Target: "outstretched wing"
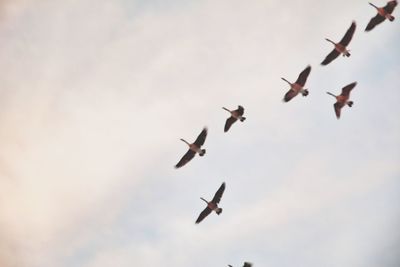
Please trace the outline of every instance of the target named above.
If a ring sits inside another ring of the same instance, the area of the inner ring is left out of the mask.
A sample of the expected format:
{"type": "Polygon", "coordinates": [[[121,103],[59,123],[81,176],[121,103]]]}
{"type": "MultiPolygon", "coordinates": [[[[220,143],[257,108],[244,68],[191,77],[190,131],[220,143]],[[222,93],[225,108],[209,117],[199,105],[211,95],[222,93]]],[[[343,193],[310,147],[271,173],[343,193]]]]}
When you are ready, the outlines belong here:
{"type": "Polygon", "coordinates": [[[243,266],[244,267],[252,267],[252,263],[246,262],[245,262],[243,266]]]}
{"type": "Polygon", "coordinates": [[[200,214],[195,223],[197,224],[199,223],[213,211],[210,208],[206,207],[200,214]]]}
{"type": "Polygon", "coordinates": [[[340,118],[341,110],[343,106],[341,103],[337,102],[334,104],[334,108],[337,119],[338,119],[340,118]]]}
{"type": "Polygon", "coordinates": [[[347,97],[349,96],[351,91],[357,84],[357,82],[354,82],[342,88],[342,93],[340,94],[347,97]]]}
{"type": "Polygon", "coordinates": [[[207,129],[205,126],[202,131],[197,138],[194,143],[196,146],[201,147],[204,143],[207,136],[207,129]]]}
{"type": "Polygon", "coordinates": [[[335,59],[340,55],[340,52],[339,52],[335,49],[329,53],[326,57],[321,64],[322,65],[326,65],[333,61],[335,59]]]}
{"type": "Polygon", "coordinates": [[[187,163],[195,156],[195,152],[189,149],[186,153],[181,159],[175,166],[175,168],[179,168],[183,166],[187,163]]]}
{"type": "Polygon", "coordinates": [[[217,204],[220,202],[222,196],[225,189],[225,183],[224,181],[218,190],[215,194],[211,202],[217,204]]]}
{"type": "Polygon", "coordinates": [[[232,117],[229,117],[226,121],[224,129],[224,132],[226,132],[230,129],[231,125],[237,121],[237,119],[231,116],[232,117]]]}
{"type": "Polygon", "coordinates": [[[389,1],[384,8],[385,11],[390,14],[392,13],[394,9],[397,5],[397,1],[395,0],[391,1],[389,1]]]}
{"type": "Polygon", "coordinates": [[[365,31],[369,31],[371,30],[377,25],[381,23],[385,20],[385,17],[381,16],[382,15],[378,14],[376,16],[371,19],[366,28],[365,31]]]}
{"type": "Polygon", "coordinates": [[[309,75],[311,70],[311,66],[309,64],[299,75],[297,80],[296,81],[297,84],[303,87],[304,86],[309,75]]]}
{"type": "Polygon", "coordinates": [[[244,113],[244,108],[243,107],[239,105],[237,110],[236,111],[241,117],[244,113]]]}
{"type": "Polygon", "coordinates": [[[291,89],[285,94],[283,101],[286,102],[288,102],[298,94],[299,93],[291,89]]]}
{"type": "Polygon", "coordinates": [[[351,25],[342,39],[339,43],[342,45],[346,47],[350,42],[354,34],[356,27],[356,23],[354,20],[351,25]]]}

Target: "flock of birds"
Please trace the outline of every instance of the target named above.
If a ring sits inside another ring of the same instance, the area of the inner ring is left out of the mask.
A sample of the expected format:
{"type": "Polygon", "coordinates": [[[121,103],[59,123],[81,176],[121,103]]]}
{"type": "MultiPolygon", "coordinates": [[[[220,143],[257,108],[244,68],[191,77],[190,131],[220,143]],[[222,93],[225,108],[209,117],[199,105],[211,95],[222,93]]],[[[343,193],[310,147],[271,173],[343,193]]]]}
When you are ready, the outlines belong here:
{"type": "MultiPolygon", "coordinates": [[[[340,42],[336,43],[326,37],[326,40],[334,45],[334,48],[320,64],[324,66],[329,64],[340,55],[344,57],[350,57],[350,51],[347,47],[352,39],[356,28],[356,23],[353,21],[351,25],[340,42]]],[[[205,127],[192,144],[183,139],[179,139],[188,145],[189,149],[175,166],[175,168],[179,168],[183,166],[193,159],[195,155],[204,156],[207,151],[201,147],[204,145],[207,135],[207,128],[205,127]]],[[[311,66],[307,66],[299,75],[296,82],[292,83],[284,78],[280,78],[290,85],[290,89],[284,96],[283,101],[288,102],[300,93],[304,96],[308,96],[309,92],[304,86],[311,71],[311,66]]],[[[387,19],[390,21],[394,20],[392,13],[397,4],[397,0],[391,0],[383,7],[378,7],[371,3],[369,4],[377,9],[377,15],[371,19],[365,29],[368,32],[387,19]]],[[[195,223],[198,224],[213,211],[220,216],[222,209],[218,205],[224,192],[226,185],[224,181],[215,194],[210,202],[201,197],[200,199],[206,202],[207,206],[199,215],[195,223]]],[[[353,82],[342,88],[341,94],[337,95],[330,92],[326,93],[336,98],[336,102],[333,106],[337,119],[339,119],[341,114],[341,109],[346,105],[351,107],[354,102],[349,100],[351,91],[356,86],[357,82],[353,82]]],[[[236,110],[230,110],[224,107],[222,108],[230,113],[230,117],[225,121],[224,132],[227,132],[237,120],[245,121],[244,112],[244,108],[240,104],[236,110]]],[[[251,267],[252,263],[245,262],[243,267],[251,267]]],[[[232,267],[232,265],[227,266],[232,267]]]]}

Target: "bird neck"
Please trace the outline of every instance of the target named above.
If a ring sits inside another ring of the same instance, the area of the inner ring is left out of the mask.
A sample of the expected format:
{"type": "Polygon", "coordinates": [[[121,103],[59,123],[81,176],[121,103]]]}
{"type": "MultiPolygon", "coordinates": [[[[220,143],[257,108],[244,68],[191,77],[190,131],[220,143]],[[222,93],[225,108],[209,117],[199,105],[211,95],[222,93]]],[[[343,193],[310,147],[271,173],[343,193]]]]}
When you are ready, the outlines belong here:
{"type": "Polygon", "coordinates": [[[204,201],[208,204],[209,202],[203,198],[201,196],[200,199],[204,201]]]}
{"type": "Polygon", "coordinates": [[[190,142],[189,144],[186,140],[183,139],[179,139],[188,145],[189,146],[190,146],[190,142]]]}
{"type": "Polygon", "coordinates": [[[225,110],[227,110],[225,111],[232,112],[230,110],[224,107],[221,108],[225,110]]]}
{"type": "Polygon", "coordinates": [[[292,85],[289,81],[282,77],[281,79],[286,82],[290,85],[292,85]]]}
{"type": "Polygon", "coordinates": [[[370,5],[377,9],[380,9],[378,7],[371,3],[369,3],[370,5]]]}
{"type": "Polygon", "coordinates": [[[336,95],[333,94],[329,92],[327,92],[327,94],[332,96],[336,98],[336,95]]]}
{"type": "Polygon", "coordinates": [[[325,38],[325,40],[335,45],[337,44],[331,40],[327,38],[325,38]]]}

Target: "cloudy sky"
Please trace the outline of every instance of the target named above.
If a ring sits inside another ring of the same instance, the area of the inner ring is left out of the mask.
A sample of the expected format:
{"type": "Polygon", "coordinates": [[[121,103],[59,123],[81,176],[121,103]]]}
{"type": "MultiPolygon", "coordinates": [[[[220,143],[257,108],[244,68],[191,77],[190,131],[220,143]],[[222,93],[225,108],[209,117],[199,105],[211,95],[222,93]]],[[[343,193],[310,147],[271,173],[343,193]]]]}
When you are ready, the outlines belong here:
{"type": "MultiPolygon", "coordinates": [[[[268,0],[243,1],[237,0],[165,1],[161,0],[0,0],[0,267],[95,267],[162,266],[191,267],[240,265],[247,260],[258,266],[398,267],[400,263],[400,79],[400,23],[386,21],[367,34],[363,30],[376,11],[365,1],[292,0],[288,1],[268,0]],[[326,67],[318,65],[332,48],[326,37],[339,41],[354,19],[357,23],[357,29],[350,47],[351,58],[339,58],[326,67]],[[179,170],[172,168],[188,148],[179,139],[194,140],[204,126],[209,128],[205,157],[196,158],[179,170]],[[281,101],[289,86],[280,77],[293,81],[308,64],[313,67],[307,83],[310,93],[307,98],[299,96],[287,104],[281,101]],[[212,214],[197,226],[193,223],[205,205],[198,197],[210,199],[224,180],[227,186],[220,205],[224,210],[220,216],[212,214]],[[335,118],[333,107],[334,99],[324,92],[339,93],[342,87],[354,81],[359,82],[351,95],[354,107],[344,107],[340,121],[335,118]],[[245,107],[246,122],[234,124],[228,133],[222,132],[228,113],[220,107],[235,108],[240,104],[245,107]]],[[[386,1],[374,0],[381,7],[386,1]]]]}

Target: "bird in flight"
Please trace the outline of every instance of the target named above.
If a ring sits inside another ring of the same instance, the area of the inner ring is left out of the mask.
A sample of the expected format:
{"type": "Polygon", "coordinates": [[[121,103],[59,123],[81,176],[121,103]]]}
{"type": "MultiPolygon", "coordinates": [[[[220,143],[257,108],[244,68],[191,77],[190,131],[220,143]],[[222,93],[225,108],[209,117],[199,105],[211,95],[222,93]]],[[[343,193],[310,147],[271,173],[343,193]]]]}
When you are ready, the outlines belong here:
{"type": "Polygon", "coordinates": [[[356,86],[357,82],[354,82],[342,88],[342,91],[340,95],[335,95],[329,92],[326,93],[336,98],[336,103],[334,104],[334,108],[337,119],[339,119],[341,114],[341,110],[345,105],[349,105],[347,106],[352,107],[353,103],[354,102],[349,100],[351,90],[356,86]]]}
{"type": "Polygon", "coordinates": [[[179,139],[184,142],[189,146],[189,150],[186,153],[181,159],[175,166],[175,168],[179,168],[183,166],[191,160],[195,155],[197,153],[201,156],[202,156],[206,153],[206,149],[201,149],[201,147],[204,143],[207,136],[207,129],[205,126],[202,131],[197,138],[194,143],[190,144],[190,143],[183,139],[179,139]]]}
{"type": "MultiPolygon", "coordinates": [[[[243,267],[252,267],[253,264],[248,262],[244,262],[244,263],[243,267]]],[[[232,265],[228,265],[230,267],[234,267],[232,265]]]]}
{"type": "Polygon", "coordinates": [[[284,102],[288,102],[293,98],[300,93],[304,96],[307,96],[309,93],[307,89],[303,88],[306,82],[311,70],[311,66],[308,65],[299,75],[295,83],[291,83],[287,80],[284,78],[280,78],[289,84],[290,85],[290,89],[285,95],[283,100],[284,102]]]}
{"type": "Polygon", "coordinates": [[[327,38],[325,40],[332,43],[334,45],[334,49],[328,54],[321,64],[322,65],[327,65],[335,59],[341,54],[346,57],[350,57],[351,54],[348,52],[351,51],[347,49],[347,47],[351,40],[354,34],[356,28],[356,24],[354,20],[344,36],[339,43],[336,43],[331,40],[327,38]]]}
{"type": "Polygon", "coordinates": [[[237,110],[232,110],[232,111],[224,107],[222,108],[227,111],[232,115],[226,120],[226,121],[224,129],[224,132],[226,132],[230,129],[231,125],[235,123],[238,119],[242,122],[247,118],[243,117],[244,109],[243,107],[239,105],[237,110]]]}
{"type": "Polygon", "coordinates": [[[207,207],[201,212],[195,223],[198,224],[213,211],[215,211],[218,215],[222,213],[222,208],[218,207],[218,203],[220,202],[222,196],[225,189],[225,182],[222,183],[222,184],[215,194],[212,200],[209,202],[203,198],[199,198],[207,203],[207,207]]]}
{"type": "Polygon", "coordinates": [[[368,3],[372,6],[375,7],[377,11],[377,15],[370,20],[365,30],[366,31],[370,31],[385,20],[387,19],[392,22],[395,18],[391,13],[392,13],[397,5],[397,1],[393,0],[393,1],[386,2],[388,3],[383,7],[378,7],[371,3],[368,3]]]}

